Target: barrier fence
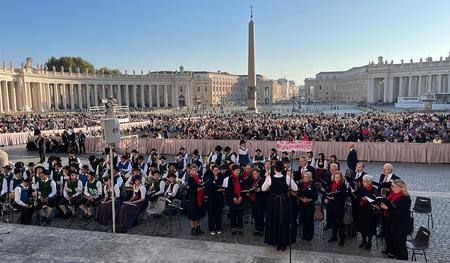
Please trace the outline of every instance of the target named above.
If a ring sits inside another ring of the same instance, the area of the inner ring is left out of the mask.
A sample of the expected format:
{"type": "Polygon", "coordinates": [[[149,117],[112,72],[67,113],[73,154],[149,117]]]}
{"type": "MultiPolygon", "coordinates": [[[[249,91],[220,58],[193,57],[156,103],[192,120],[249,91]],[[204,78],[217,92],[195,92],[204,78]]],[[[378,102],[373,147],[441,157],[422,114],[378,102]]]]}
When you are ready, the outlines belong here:
{"type": "MultiPolygon", "coordinates": [[[[355,145],[358,152],[358,159],[364,161],[397,162],[420,163],[435,163],[446,164],[450,163],[450,144],[416,143],[364,142],[356,142],[355,145]]],[[[197,139],[165,139],[143,138],[132,138],[130,139],[122,139],[118,146],[119,152],[124,152],[127,148],[129,152],[134,149],[138,150],[141,154],[148,154],[152,148],[157,149],[159,153],[167,155],[173,155],[178,153],[180,147],[184,147],[189,151],[198,150],[203,157],[213,151],[216,145],[229,146],[236,152],[239,147],[239,140],[219,140],[197,139]]],[[[342,142],[314,141],[312,144],[312,150],[315,155],[322,152],[327,156],[334,154],[341,160],[345,160],[348,153],[348,142],[342,142]]],[[[278,142],[274,141],[264,141],[250,140],[246,142],[252,156],[257,148],[261,149],[265,157],[268,156],[271,148],[276,148],[278,142]]],[[[92,153],[99,153],[103,151],[105,147],[103,140],[99,138],[88,138],[86,142],[86,151],[92,153]]],[[[306,153],[304,152],[296,152],[293,157],[298,157],[306,153]]]]}

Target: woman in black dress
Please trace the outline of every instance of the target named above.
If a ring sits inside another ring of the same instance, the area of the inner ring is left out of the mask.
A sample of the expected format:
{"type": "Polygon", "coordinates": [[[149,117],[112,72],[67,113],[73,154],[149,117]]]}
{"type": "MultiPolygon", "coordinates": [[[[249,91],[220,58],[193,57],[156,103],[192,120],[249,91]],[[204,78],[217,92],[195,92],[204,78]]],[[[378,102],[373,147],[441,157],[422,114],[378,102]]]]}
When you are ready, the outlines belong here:
{"type": "Polygon", "coordinates": [[[264,178],[261,175],[261,171],[257,168],[253,170],[251,190],[248,194],[251,203],[252,217],[254,221],[254,234],[257,235],[263,236],[264,226],[264,213],[266,202],[266,192],[261,191],[261,188],[264,182],[264,178]]]}
{"type": "Polygon", "coordinates": [[[406,241],[410,226],[410,219],[411,199],[405,183],[401,179],[397,179],[392,182],[391,186],[392,192],[387,198],[394,206],[387,206],[384,204],[379,205],[383,209],[386,219],[386,234],[385,238],[386,242],[386,252],[390,258],[395,258],[401,260],[408,260],[408,253],[406,245],[406,241]]]}
{"type": "Polygon", "coordinates": [[[187,182],[189,187],[189,206],[188,217],[190,221],[191,225],[191,235],[198,235],[202,233],[200,226],[199,220],[205,216],[204,194],[203,187],[203,183],[202,178],[198,175],[197,171],[198,167],[194,164],[190,164],[190,172],[189,177],[187,182]]]}
{"type": "Polygon", "coordinates": [[[317,190],[313,183],[313,178],[311,172],[305,172],[303,178],[303,182],[299,186],[298,196],[299,204],[299,210],[301,217],[302,227],[302,239],[307,241],[311,241],[314,236],[314,220],[315,202],[318,198],[317,190]]]}
{"type": "Polygon", "coordinates": [[[266,207],[265,236],[264,242],[277,248],[277,250],[285,250],[290,243],[291,235],[290,237],[291,207],[289,195],[289,190],[296,191],[298,190],[296,183],[290,178],[282,174],[284,168],[282,161],[276,161],[275,166],[275,174],[266,178],[262,188],[263,191],[270,191],[270,195],[267,199],[266,207]]]}
{"type": "Polygon", "coordinates": [[[243,196],[241,195],[242,187],[242,178],[240,178],[240,167],[237,165],[232,165],[231,169],[232,175],[228,178],[228,182],[226,190],[226,195],[228,204],[230,209],[231,225],[232,230],[231,234],[234,235],[238,232],[241,236],[243,234],[242,230],[243,226],[243,209],[244,209],[242,201],[243,201],[243,196]]]}
{"type": "Polygon", "coordinates": [[[205,189],[208,197],[207,201],[208,219],[208,225],[211,236],[222,233],[222,210],[224,206],[224,192],[223,183],[224,177],[220,171],[218,166],[214,164],[211,166],[211,170],[207,171],[204,176],[205,182],[205,189]]]}
{"type": "Polygon", "coordinates": [[[371,249],[372,242],[372,238],[376,233],[376,217],[374,213],[374,209],[371,204],[367,200],[366,196],[374,200],[376,190],[372,183],[372,177],[369,175],[364,175],[362,181],[362,187],[360,187],[353,193],[356,198],[356,202],[354,202],[358,205],[357,214],[357,229],[361,234],[362,238],[362,242],[359,246],[359,248],[363,248],[367,250],[371,249]]]}
{"type": "Polygon", "coordinates": [[[343,174],[339,171],[334,173],[334,179],[330,186],[326,195],[325,202],[329,207],[327,218],[330,222],[333,230],[332,237],[327,242],[333,242],[338,241],[338,231],[339,233],[339,246],[343,246],[345,243],[345,232],[343,221],[344,214],[345,210],[346,192],[346,187],[343,174]]]}

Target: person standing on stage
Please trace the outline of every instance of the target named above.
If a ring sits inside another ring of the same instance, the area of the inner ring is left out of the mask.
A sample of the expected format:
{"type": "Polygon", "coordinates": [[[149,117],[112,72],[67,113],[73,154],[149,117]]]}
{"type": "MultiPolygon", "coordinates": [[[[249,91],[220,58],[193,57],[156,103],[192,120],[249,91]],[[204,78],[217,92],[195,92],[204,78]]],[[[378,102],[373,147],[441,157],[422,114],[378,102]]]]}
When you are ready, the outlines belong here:
{"type": "Polygon", "coordinates": [[[264,232],[264,214],[266,202],[266,194],[268,193],[262,191],[261,188],[264,182],[265,177],[261,177],[261,171],[257,168],[253,170],[251,190],[248,194],[249,198],[251,202],[252,217],[254,221],[254,234],[257,235],[263,236],[264,232]]]}
{"type": "Polygon", "coordinates": [[[334,174],[334,180],[331,185],[326,194],[325,203],[330,207],[329,211],[331,215],[327,215],[327,220],[331,220],[330,221],[333,231],[332,237],[327,242],[333,242],[338,241],[338,231],[339,233],[339,246],[343,246],[345,243],[345,232],[343,221],[345,210],[346,192],[346,187],[344,179],[343,173],[339,171],[334,174]]]}
{"type": "Polygon", "coordinates": [[[265,234],[264,242],[277,248],[277,250],[285,250],[288,245],[290,245],[290,221],[291,217],[290,214],[291,203],[290,205],[289,191],[298,191],[298,188],[294,180],[282,174],[284,167],[282,161],[276,161],[274,169],[276,173],[266,178],[264,183],[262,186],[262,191],[270,191],[270,195],[268,197],[266,205],[265,234]]]}
{"type": "Polygon", "coordinates": [[[372,176],[367,174],[363,176],[362,183],[362,187],[359,187],[353,194],[354,198],[355,197],[357,209],[357,217],[354,218],[357,220],[357,229],[361,234],[362,238],[362,242],[359,246],[359,248],[363,248],[367,250],[371,249],[372,242],[372,238],[376,233],[376,217],[374,213],[374,209],[370,203],[368,202],[367,197],[374,198],[376,190],[372,183],[372,176]]]}
{"type": "Polygon", "coordinates": [[[242,228],[243,230],[243,197],[241,191],[244,190],[242,183],[242,178],[240,178],[240,174],[241,168],[235,164],[231,166],[232,175],[228,178],[226,190],[227,201],[230,209],[231,225],[232,230],[231,234],[234,235],[237,233],[243,235],[242,228]]]}
{"type": "Polygon", "coordinates": [[[224,206],[224,192],[225,190],[223,186],[224,176],[220,171],[219,167],[215,165],[211,165],[211,170],[207,171],[204,176],[205,182],[205,188],[208,198],[207,202],[208,218],[208,225],[211,237],[217,234],[221,234],[222,230],[222,210],[224,206]]]}
{"type": "Polygon", "coordinates": [[[387,206],[383,203],[379,206],[383,209],[386,220],[386,229],[385,233],[386,249],[385,253],[387,253],[390,258],[396,258],[400,260],[408,260],[408,253],[406,245],[406,241],[410,226],[410,219],[411,199],[405,183],[399,179],[393,181],[391,186],[392,192],[387,198],[393,206],[387,206]]]}
{"type": "Polygon", "coordinates": [[[299,186],[298,198],[299,202],[299,209],[302,226],[303,227],[302,234],[302,239],[307,241],[311,241],[314,236],[314,220],[315,202],[318,198],[317,189],[313,184],[312,175],[310,172],[305,172],[303,178],[303,182],[299,186]]]}
{"type": "Polygon", "coordinates": [[[203,233],[201,230],[199,221],[205,216],[204,192],[203,187],[203,180],[199,175],[197,171],[198,169],[197,165],[192,164],[189,168],[189,178],[187,179],[187,183],[189,187],[189,206],[188,217],[190,221],[192,227],[191,232],[192,235],[199,235],[203,233]]]}

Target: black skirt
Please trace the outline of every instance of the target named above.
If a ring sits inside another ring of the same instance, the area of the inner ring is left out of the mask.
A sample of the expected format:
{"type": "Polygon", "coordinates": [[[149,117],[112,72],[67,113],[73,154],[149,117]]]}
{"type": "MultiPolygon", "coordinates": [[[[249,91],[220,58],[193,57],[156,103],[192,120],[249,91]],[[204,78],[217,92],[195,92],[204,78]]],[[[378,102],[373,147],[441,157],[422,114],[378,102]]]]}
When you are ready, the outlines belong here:
{"type": "Polygon", "coordinates": [[[291,206],[290,201],[287,194],[279,195],[271,194],[267,199],[266,209],[265,230],[265,234],[264,243],[271,245],[276,246],[282,249],[287,247],[290,242],[290,236],[289,227],[290,220],[291,206]]]}
{"type": "Polygon", "coordinates": [[[188,219],[192,221],[196,221],[202,219],[205,215],[205,202],[203,202],[202,206],[199,206],[197,200],[197,195],[190,195],[189,198],[189,202],[188,219]]]}

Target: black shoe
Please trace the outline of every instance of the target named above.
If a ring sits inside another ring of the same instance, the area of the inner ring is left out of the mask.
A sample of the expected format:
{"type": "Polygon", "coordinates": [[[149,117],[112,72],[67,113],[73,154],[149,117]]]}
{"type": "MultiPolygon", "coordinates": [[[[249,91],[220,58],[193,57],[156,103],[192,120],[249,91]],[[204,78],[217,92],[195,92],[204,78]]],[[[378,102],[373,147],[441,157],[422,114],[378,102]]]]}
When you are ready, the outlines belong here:
{"type": "Polygon", "coordinates": [[[328,240],[329,243],[338,241],[337,237],[333,237],[328,240]]]}
{"type": "Polygon", "coordinates": [[[191,235],[196,235],[196,231],[195,228],[191,228],[191,235]]]}
{"type": "Polygon", "coordinates": [[[384,254],[388,254],[390,253],[386,250],[382,250],[381,253],[384,254]]]}
{"type": "Polygon", "coordinates": [[[364,249],[366,250],[370,250],[372,245],[373,244],[369,243],[365,245],[364,249]]]}
{"type": "Polygon", "coordinates": [[[365,242],[363,242],[357,247],[362,248],[366,246],[365,242]]]}
{"type": "Polygon", "coordinates": [[[236,231],[233,230],[231,233],[231,235],[236,235],[236,231]]]}
{"type": "Polygon", "coordinates": [[[340,239],[338,243],[339,246],[343,246],[345,243],[344,239],[340,239]]]}
{"type": "Polygon", "coordinates": [[[196,230],[195,229],[197,235],[199,235],[203,234],[203,231],[199,228],[201,227],[197,227],[196,230]]]}

